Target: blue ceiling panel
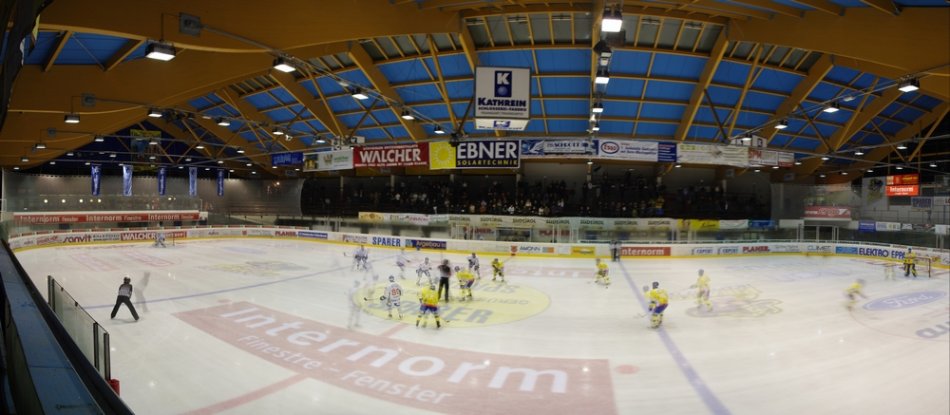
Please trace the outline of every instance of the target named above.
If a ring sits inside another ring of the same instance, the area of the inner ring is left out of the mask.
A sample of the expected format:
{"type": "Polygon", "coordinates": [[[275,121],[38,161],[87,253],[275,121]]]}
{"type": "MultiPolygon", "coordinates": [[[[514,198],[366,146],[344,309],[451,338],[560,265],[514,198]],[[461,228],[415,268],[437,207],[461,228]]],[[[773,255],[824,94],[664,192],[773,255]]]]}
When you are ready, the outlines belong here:
{"type": "Polygon", "coordinates": [[[470,121],[464,123],[462,127],[462,131],[468,134],[479,133],[484,133],[484,131],[480,131],[475,129],[474,127],[474,123],[470,121]]]}
{"type": "MultiPolygon", "coordinates": [[[[722,107],[727,107],[732,108],[735,106],[739,99],[741,92],[740,90],[732,88],[727,88],[715,86],[709,86],[707,89],[709,98],[710,96],[713,103],[717,108],[722,107]]],[[[708,102],[704,96],[701,104],[708,107],[708,102]]]]}
{"type": "MultiPolygon", "coordinates": [[[[832,100],[832,99],[837,97],[842,88],[840,87],[823,82],[820,82],[812,91],[808,97],[813,100],[821,102],[832,100]]],[[[806,103],[805,105],[807,108],[808,106],[806,103]]]]}
{"type": "Polygon", "coordinates": [[[862,144],[865,145],[876,145],[881,144],[884,142],[884,138],[879,135],[873,134],[867,136],[862,140],[862,144]]]}
{"type": "Polygon", "coordinates": [[[688,102],[696,85],[676,82],[652,81],[647,84],[645,98],[656,99],[674,100],[688,102]]]}
{"type": "MultiPolygon", "coordinates": [[[[716,124],[716,120],[714,116],[712,111],[707,107],[699,107],[695,117],[695,121],[706,123],[716,124]]],[[[717,108],[717,112],[720,122],[724,122],[730,111],[722,108],[717,108]]]]}
{"type": "MultiPolygon", "coordinates": [[[[473,95],[474,87],[474,82],[470,80],[465,81],[449,82],[446,83],[446,87],[450,99],[462,99],[469,98],[473,95]]],[[[532,81],[532,85],[536,84],[532,81]]]]}
{"type": "Polygon", "coordinates": [[[676,131],[677,125],[673,124],[654,123],[646,122],[638,122],[636,129],[636,136],[639,138],[664,138],[673,137],[676,131]]]}
{"type": "MultiPolygon", "coordinates": [[[[467,59],[464,54],[460,53],[459,54],[447,55],[443,55],[439,56],[439,61],[442,70],[442,74],[444,78],[462,77],[465,76],[469,77],[473,75],[471,68],[467,59]]],[[[426,60],[427,64],[433,73],[437,73],[436,69],[433,64],[431,58],[426,60]]]]}
{"type": "Polygon", "coordinates": [[[591,83],[590,78],[570,77],[556,77],[552,78],[541,78],[542,91],[544,95],[558,95],[581,96],[585,97],[589,96],[591,83]]]}
{"type": "MultiPolygon", "coordinates": [[[[468,109],[467,103],[456,103],[451,105],[455,113],[457,118],[462,118],[465,114],[468,109]]],[[[474,109],[470,110],[469,119],[474,113],[474,109]]]]}
{"type": "Polygon", "coordinates": [[[587,100],[545,100],[545,108],[547,116],[568,115],[576,115],[585,116],[589,115],[590,108],[587,100]]]}
{"type": "Polygon", "coordinates": [[[417,59],[400,61],[389,63],[382,62],[376,65],[391,84],[396,84],[418,81],[426,81],[431,79],[421,60],[417,59]]]}
{"type": "Polygon", "coordinates": [[[612,97],[618,97],[637,98],[641,97],[644,81],[640,80],[613,78],[607,85],[606,95],[612,97]]]}
{"type": "Polygon", "coordinates": [[[719,129],[715,127],[704,126],[700,126],[694,125],[687,134],[687,138],[688,137],[696,139],[713,141],[720,142],[718,138],[721,136],[719,129]]]}
{"type": "Polygon", "coordinates": [[[323,125],[323,124],[318,121],[314,120],[310,120],[306,122],[312,129],[318,132],[325,132],[329,130],[323,125]]]}
{"type": "Polygon", "coordinates": [[[771,69],[765,68],[753,84],[753,88],[774,91],[780,91],[786,93],[790,93],[801,81],[805,77],[798,75],[771,69]]]}
{"type": "Polygon", "coordinates": [[[720,63],[713,77],[713,82],[718,83],[723,83],[735,85],[744,85],[751,68],[749,65],[723,60],[720,63]]]}
{"type": "Polygon", "coordinates": [[[313,133],[309,126],[306,122],[298,121],[290,124],[289,128],[295,132],[299,134],[308,134],[313,133]]]}
{"type": "Polygon", "coordinates": [[[778,3],[787,6],[796,8],[804,10],[814,10],[813,8],[804,4],[801,4],[791,0],[772,0],[778,3]]]}
{"type": "Polygon", "coordinates": [[[852,80],[860,74],[860,72],[849,68],[838,66],[833,66],[832,68],[825,77],[825,79],[836,81],[840,83],[848,84],[852,82],[852,80]]]}
{"type": "Polygon", "coordinates": [[[372,82],[365,75],[360,69],[354,69],[337,73],[337,75],[352,85],[357,85],[365,87],[372,88],[372,82]]]}
{"type": "Polygon", "coordinates": [[[877,78],[873,75],[868,73],[864,73],[853,83],[851,84],[852,88],[862,90],[868,88],[872,85],[877,78]]]}
{"type": "Polygon", "coordinates": [[[592,51],[588,48],[583,49],[536,49],[536,54],[539,70],[541,74],[558,73],[587,72],[591,71],[591,57],[592,51]]]}
{"type": "Polygon", "coordinates": [[[698,79],[708,59],[698,57],[668,54],[657,51],[650,75],[660,77],[669,77],[694,80],[698,79]]]}
{"type": "Polygon", "coordinates": [[[790,148],[795,149],[811,151],[815,151],[821,143],[817,140],[808,139],[799,137],[790,145],[790,148]]]}
{"type": "Polygon", "coordinates": [[[208,107],[215,105],[216,104],[212,102],[205,97],[198,97],[192,99],[188,101],[191,106],[197,110],[200,111],[208,107]]]}
{"type": "Polygon", "coordinates": [[[879,114],[881,114],[887,116],[892,116],[903,108],[905,108],[903,106],[897,103],[893,103],[889,105],[879,114]]]}
{"type": "Polygon", "coordinates": [[[816,123],[816,124],[823,137],[827,138],[834,134],[839,128],[839,127],[821,123],[816,123]]]}
{"type": "Polygon", "coordinates": [[[246,140],[248,142],[257,142],[258,138],[250,131],[244,131],[238,134],[238,135],[242,138],[246,140]]]}
{"type": "Polygon", "coordinates": [[[777,148],[784,147],[789,141],[791,137],[787,135],[783,134],[776,134],[772,139],[769,144],[769,148],[777,148]]]}
{"type": "Polygon", "coordinates": [[[437,87],[431,83],[426,85],[421,85],[405,87],[398,87],[396,90],[402,100],[406,103],[426,102],[438,100],[442,100],[442,97],[437,87]]]}
{"type": "Polygon", "coordinates": [[[747,112],[740,112],[736,121],[735,128],[740,131],[756,127],[764,124],[770,120],[770,116],[764,114],[747,112]]]}
{"type": "Polygon", "coordinates": [[[904,128],[903,124],[893,121],[884,121],[880,118],[876,118],[875,120],[879,128],[886,133],[892,135],[897,134],[900,130],[904,128]]]}
{"type": "MultiPolygon", "coordinates": [[[[278,87],[271,90],[270,91],[271,94],[278,99],[281,103],[286,104],[295,103],[296,101],[292,95],[282,87],[278,87]]],[[[311,84],[308,81],[307,84],[311,84]]],[[[304,98],[309,98],[307,97],[301,97],[304,98]]]]}
{"type": "Polygon", "coordinates": [[[853,112],[846,109],[841,109],[838,111],[833,113],[829,113],[822,111],[817,111],[817,116],[815,116],[815,111],[810,114],[814,120],[820,120],[839,124],[843,124],[847,122],[852,116],[853,112]]]}
{"type": "Polygon", "coordinates": [[[644,103],[641,110],[640,115],[641,118],[656,119],[679,120],[681,119],[685,110],[685,105],[660,104],[644,103]]]}
{"type": "Polygon", "coordinates": [[[637,102],[625,101],[603,101],[604,111],[604,116],[611,117],[623,117],[632,119],[636,116],[639,105],[637,102]]]}
{"type": "Polygon", "coordinates": [[[900,102],[907,103],[911,103],[921,95],[918,91],[914,91],[912,92],[905,92],[898,96],[897,101],[900,102]]]}
{"type": "MultiPolygon", "coordinates": [[[[317,84],[324,95],[329,96],[344,93],[343,87],[334,79],[325,76],[316,79],[317,84]]],[[[310,91],[311,95],[315,97],[319,96],[311,81],[301,82],[301,84],[310,91]]]]}
{"type": "Polygon", "coordinates": [[[289,110],[283,108],[279,108],[271,111],[267,111],[266,115],[275,121],[280,122],[285,122],[290,120],[294,118],[295,114],[289,110]]]}
{"type": "Polygon", "coordinates": [[[909,107],[905,107],[904,109],[895,114],[895,118],[903,121],[912,122],[921,117],[925,113],[915,108],[909,107]]]}
{"type": "Polygon", "coordinates": [[[530,101],[530,117],[541,117],[543,112],[542,109],[542,101],[535,99],[530,101]]]}
{"type": "MultiPolygon", "coordinates": [[[[363,118],[363,114],[359,113],[355,114],[337,115],[338,120],[342,123],[349,129],[353,128],[363,118]]],[[[376,125],[372,118],[367,117],[362,121],[361,127],[376,125]]]]}
{"type": "MultiPolygon", "coordinates": [[[[28,65],[37,65],[45,63],[53,49],[59,37],[57,32],[40,31],[38,35],[36,43],[32,51],[24,58],[24,63],[28,65]]],[[[4,41],[4,46],[6,45],[6,41],[4,41]]],[[[4,40],[7,38],[4,35],[4,40]]]]}
{"type": "Polygon", "coordinates": [[[245,99],[253,106],[258,109],[266,108],[270,108],[281,105],[280,104],[275,100],[267,93],[258,93],[249,95],[242,97],[245,99]]]}
{"type": "Polygon", "coordinates": [[[387,139],[389,138],[384,130],[380,128],[361,128],[356,131],[355,135],[363,136],[368,139],[373,140],[387,139]]]}
{"type": "Polygon", "coordinates": [[[390,135],[397,139],[409,138],[410,137],[407,131],[404,127],[400,126],[396,126],[392,127],[387,127],[386,130],[390,135]]]}
{"type": "Polygon", "coordinates": [[[584,120],[572,120],[550,119],[548,121],[548,128],[551,133],[565,133],[582,134],[586,132],[588,128],[588,121],[584,120]]]}
{"type": "Polygon", "coordinates": [[[345,95],[331,98],[328,98],[328,101],[334,113],[337,113],[351,111],[357,111],[362,110],[362,107],[356,103],[357,100],[353,99],[351,96],[345,95]]]}
{"type": "Polygon", "coordinates": [[[399,122],[398,118],[392,110],[387,106],[381,104],[377,104],[377,109],[372,110],[372,115],[381,123],[390,124],[399,122]]]}
{"type": "Polygon", "coordinates": [[[479,61],[479,65],[484,66],[511,67],[516,67],[529,68],[533,67],[533,60],[531,50],[506,50],[504,51],[478,51],[479,61]]]}
{"type": "Polygon", "coordinates": [[[93,65],[105,63],[126,44],[127,39],[103,35],[79,33],[75,33],[67,42],[56,60],[56,64],[86,64],[93,65]]]}
{"type": "Polygon", "coordinates": [[[413,109],[430,118],[436,120],[449,119],[449,114],[447,108],[444,104],[439,103],[439,104],[422,105],[418,106],[413,106],[413,109]]]}
{"type": "Polygon", "coordinates": [[[774,113],[779,106],[784,102],[785,98],[770,94],[761,93],[754,91],[749,91],[743,103],[743,108],[759,110],[774,113]]]}
{"type": "Polygon", "coordinates": [[[599,132],[602,134],[606,134],[629,135],[632,128],[632,122],[611,121],[607,120],[603,120],[599,122],[600,130],[599,132]]]}
{"type": "MultiPolygon", "coordinates": [[[[612,73],[620,74],[647,75],[648,67],[650,60],[650,53],[635,51],[614,51],[614,54],[612,55],[609,69],[612,73]]],[[[616,81],[612,80],[609,85],[616,81]]]]}
{"type": "Polygon", "coordinates": [[[916,102],[915,100],[915,105],[931,110],[935,107],[941,103],[941,101],[932,97],[926,95],[922,95],[916,102]]]}
{"type": "Polygon", "coordinates": [[[543,134],[545,131],[545,124],[543,120],[537,119],[531,119],[528,124],[524,131],[531,133],[539,133],[543,134]]]}

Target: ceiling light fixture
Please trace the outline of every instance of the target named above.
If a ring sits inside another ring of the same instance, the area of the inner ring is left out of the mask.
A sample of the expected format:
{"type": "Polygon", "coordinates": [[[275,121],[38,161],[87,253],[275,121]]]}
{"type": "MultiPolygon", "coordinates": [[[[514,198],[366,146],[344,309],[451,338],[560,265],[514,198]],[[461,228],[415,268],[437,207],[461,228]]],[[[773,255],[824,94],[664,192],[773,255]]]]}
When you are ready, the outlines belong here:
{"type": "Polygon", "coordinates": [[[779,130],[788,128],[789,124],[787,119],[782,119],[784,120],[780,120],[774,127],[775,129],[779,129],[779,130]]]}
{"type": "Polygon", "coordinates": [[[621,12],[617,9],[611,10],[605,9],[603,15],[601,30],[604,32],[613,33],[620,32],[622,28],[623,21],[621,12]]]}
{"type": "Polygon", "coordinates": [[[746,133],[741,139],[741,141],[746,142],[751,142],[753,137],[751,133],[746,133]]]}
{"type": "Polygon", "coordinates": [[[216,120],[216,124],[220,126],[226,127],[230,126],[230,121],[224,118],[220,118],[220,117],[216,120]]]}
{"type": "Polygon", "coordinates": [[[271,131],[272,135],[276,135],[279,136],[284,134],[283,130],[277,127],[274,127],[271,131]]]}
{"type": "Polygon", "coordinates": [[[25,156],[24,156],[22,157],[21,157],[20,161],[24,163],[29,162],[29,158],[25,156]]]}
{"type": "Polygon", "coordinates": [[[754,172],[757,173],[761,172],[761,170],[759,169],[754,169],[754,172]]]}
{"type": "Polygon", "coordinates": [[[902,92],[906,93],[915,91],[919,89],[919,81],[915,78],[913,78],[899,83],[898,89],[902,92]]]}
{"type": "Polygon", "coordinates": [[[440,126],[442,125],[436,125],[434,129],[434,133],[438,135],[444,135],[445,133],[444,129],[440,126]]]}
{"type": "Polygon", "coordinates": [[[20,167],[19,166],[15,166],[14,165],[13,170],[20,170],[20,167]]]}
{"type": "Polygon", "coordinates": [[[595,84],[604,85],[608,84],[610,79],[609,75],[609,71],[605,68],[598,69],[595,79],[595,84]]]}
{"type": "Polygon", "coordinates": [[[402,119],[407,120],[414,120],[415,118],[412,114],[408,109],[404,109],[402,112],[401,117],[402,119]]]}
{"type": "Polygon", "coordinates": [[[280,71],[285,73],[289,73],[295,71],[296,69],[290,62],[287,58],[281,57],[277,57],[273,63],[273,68],[280,71]]]}
{"type": "Polygon", "coordinates": [[[169,61],[175,58],[176,54],[176,50],[174,46],[166,43],[153,41],[148,44],[146,48],[146,57],[152,59],[163,61],[169,61]]]}
{"type": "Polygon", "coordinates": [[[861,150],[856,150],[854,154],[857,156],[863,156],[865,153],[861,150]]]}
{"type": "Polygon", "coordinates": [[[156,156],[152,155],[150,155],[149,158],[149,160],[155,160],[156,158],[156,156]]]}
{"type": "Polygon", "coordinates": [[[219,164],[224,164],[224,161],[223,160],[219,160],[218,159],[217,164],[221,165],[219,164]]]}
{"type": "Polygon", "coordinates": [[[50,161],[49,164],[52,165],[56,165],[56,161],[54,160],[52,161],[50,161]]]}
{"type": "Polygon", "coordinates": [[[245,150],[243,148],[239,148],[235,151],[239,154],[245,154],[245,150]]]}
{"type": "Polygon", "coordinates": [[[794,164],[794,165],[799,166],[803,164],[799,161],[795,161],[794,164]]]}
{"type": "Polygon", "coordinates": [[[820,160],[824,161],[828,161],[829,159],[829,157],[824,156],[820,158],[822,159],[820,160]]]}
{"type": "Polygon", "coordinates": [[[109,156],[111,158],[115,158],[117,157],[116,153],[110,153],[109,156]]]}
{"type": "Polygon", "coordinates": [[[843,171],[842,170],[841,175],[846,175],[844,176],[848,175],[848,172],[844,171],[843,171]]]}
{"type": "Polygon", "coordinates": [[[824,174],[820,174],[819,176],[820,178],[824,178],[827,176],[824,174]]]}
{"type": "Polygon", "coordinates": [[[903,170],[903,167],[902,166],[898,166],[897,165],[896,170],[903,170]]]}
{"type": "Polygon", "coordinates": [[[591,131],[596,132],[600,130],[599,122],[596,122],[592,125],[591,130],[591,131]]]}
{"type": "Polygon", "coordinates": [[[873,169],[869,169],[868,168],[867,173],[872,173],[874,172],[873,169]]]}
{"type": "Polygon", "coordinates": [[[94,142],[100,143],[105,141],[105,138],[102,136],[97,135],[97,136],[94,137],[94,142]]]}
{"type": "Polygon", "coordinates": [[[681,168],[682,166],[681,164],[677,164],[673,167],[677,168],[681,168]]]}
{"type": "Polygon", "coordinates": [[[80,117],[78,114],[74,113],[69,113],[64,116],[64,122],[68,124],[78,124],[80,121],[80,117]]]}
{"type": "Polygon", "coordinates": [[[601,102],[595,102],[592,107],[591,112],[595,114],[600,114],[604,112],[604,108],[601,102]]]}
{"type": "Polygon", "coordinates": [[[251,167],[252,165],[252,163],[246,163],[246,167],[251,167]]]}
{"type": "Polygon", "coordinates": [[[326,143],[326,139],[323,138],[323,137],[319,137],[316,139],[316,143],[319,144],[324,144],[326,143]]]}
{"type": "Polygon", "coordinates": [[[903,144],[899,144],[896,148],[899,150],[906,150],[908,147],[903,144]]]}
{"type": "Polygon", "coordinates": [[[205,146],[204,145],[199,143],[200,144],[198,144],[194,147],[199,150],[205,149],[205,146]]]}
{"type": "Polygon", "coordinates": [[[351,96],[356,99],[361,100],[365,100],[369,98],[369,96],[365,94],[361,88],[352,88],[350,92],[351,96]]]}
{"type": "Polygon", "coordinates": [[[162,117],[162,113],[159,109],[155,108],[150,108],[147,115],[152,118],[158,118],[162,117]]]}
{"type": "Polygon", "coordinates": [[[840,110],[840,106],[837,102],[833,102],[830,104],[825,106],[822,111],[826,113],[834,113],[839,111],[840,110]]]}
{"type": "Polygon", "coordinates": [[[772,169],[775,170],[779,169],[779,166],[772,166],[772,169]]]}
{"type": "Polygon", "coordinates": [[[42,150],[47,148],[48,147],[44,144],[46,143],[39,142],[34,145],[34,150],[42,150]]]}
{"type": "Polygon", "coordinates": [[[153,139],[151,140],[150,140],[148,144],[151,146],[156,146],[160,143],[157,140],[153,139]]]}
{"type": "Polygon", "coordinates": [[[930,162],[929,167],[933,168],[937,168],[939,166],[935,163],[931,163],[930,162]]]}

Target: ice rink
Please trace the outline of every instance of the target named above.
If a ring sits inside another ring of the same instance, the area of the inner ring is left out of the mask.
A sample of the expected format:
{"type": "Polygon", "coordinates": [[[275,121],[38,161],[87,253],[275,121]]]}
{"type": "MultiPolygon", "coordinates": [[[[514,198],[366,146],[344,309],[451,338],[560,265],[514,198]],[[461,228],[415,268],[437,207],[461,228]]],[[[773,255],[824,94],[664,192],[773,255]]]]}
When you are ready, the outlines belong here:
{"type": "MultiPolygon", "coordinates": [[[[16,255],[45,296],[46,275],[53,275],[111,334],[113,377],[121,381],[121,396],[135,412],[145,414],[703,414],[950,414],[950,308],[947,271],[934,269],[934,278],[885,280],[882,263],[854,258],[779,256],[679,259],[630,259],[610,264],[611,287],[593,284],[594,260],[506,257],[507,284],[490,281],[490,256],[480,255],[482,275],[471,302],[450,301],[441,314],[449,321],[440,329],[416,327],[416,267],[426,255],[435,262],[444,257],[436,251],[406,252],[412,261],[402,281],[395,265],[396,249],[370,248],[370,260],[380,277],[371,294],[347,295],[355,281],[373,281],[372,274],[351,270],[353,246],[279,239],[222,239],[184,242],[162,249],[146,244],[109,244],[25,250],[16,255]],[[650,329],[642,288],[655,280],[672,295],[662,328],[650,329]],[[388,318],[378,298],[390,273],[403,285],[402,320],[388,318]],[[133,279],[135,306],[143,318],[136,323],[124,307],[110,320],[118,286],[127,274],[133,279]],[[700,267],[711,277],[713,311],[697,310],[693,285],[700,267]],[[865,278],[867,299],[847,311],[843,292],[856,278],[865,278]],[[346,329],[354,303],[363,307],[357,328],[346,329]]],[[[455,265],[462,265],[463,255],[443,255],[455,265]]]]}

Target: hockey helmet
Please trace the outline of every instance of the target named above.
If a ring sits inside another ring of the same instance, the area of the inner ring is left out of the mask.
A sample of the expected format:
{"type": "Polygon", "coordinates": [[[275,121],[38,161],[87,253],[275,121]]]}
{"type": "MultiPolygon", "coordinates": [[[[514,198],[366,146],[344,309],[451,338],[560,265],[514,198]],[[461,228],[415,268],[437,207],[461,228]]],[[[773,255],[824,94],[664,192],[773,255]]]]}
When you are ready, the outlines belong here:
{"type": "Polygon", "coordinates": [[[652,281],[652,287],[655,289],[659,287],[659,282],[654,281],[653,283],[652,281]]]}
{"type": "Polygon", "coordinates": [[[857,279],[856,281],[857,283],[862,285],[866,283],[865,282],[863,279],[857,279]]]}
{"type": "Polygon", "coordinates": [[[395,277],[391,275],[388,278],[390,282],[394,282],[395,281],[395,277]]]}
{"type": "Polygon", "coordinates": [[[460,267],[459,266],[455,266],[454,269],[454,271],[458,272],[460,271],[460,267]]]}
{"type": "Polygon", "coordinates": [[[129,283],[131,281],[130,277],[126,276],[125,278],[124,276],[123,282],[125,283],[129,283]]]}
{"type": "Polygon", "coordinates": [[[703,269],[700,269],[699,268],[698,273],[701,277],[704,273],[704,270],[703,269]]]}

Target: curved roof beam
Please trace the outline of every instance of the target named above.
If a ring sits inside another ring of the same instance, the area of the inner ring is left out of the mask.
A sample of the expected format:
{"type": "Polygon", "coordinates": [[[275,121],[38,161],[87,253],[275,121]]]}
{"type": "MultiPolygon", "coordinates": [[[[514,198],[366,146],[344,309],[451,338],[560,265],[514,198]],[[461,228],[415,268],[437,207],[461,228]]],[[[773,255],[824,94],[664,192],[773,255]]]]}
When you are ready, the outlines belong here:
{"type": "MultiPolygon", "coordinates": [[[[371,57],[361,45],[357,45],[349,50],[350,57],[360,68],[373,85],[377,91],[384,96],[397,101],[401,105],[405,105],[380,69],[376,65],[371,57]]],[[[395,106],[389,105],[395,115],[402,125],[407,131],[409,135],[415,142],[427,138],[425,131],[413,120],[406,120],[402,118],[400,113],[395,106]]]]}
{"type": "Polygon", "coordinates": [[[683,141],[689,131],[703,98],[705,91],[709,86],[722,58],[728,43],[724,33],[721,31],[712,49],[710,55],[698,80],[682,117],[682,120],[675,133],[674,138],[677,141],[683,141]]]}

